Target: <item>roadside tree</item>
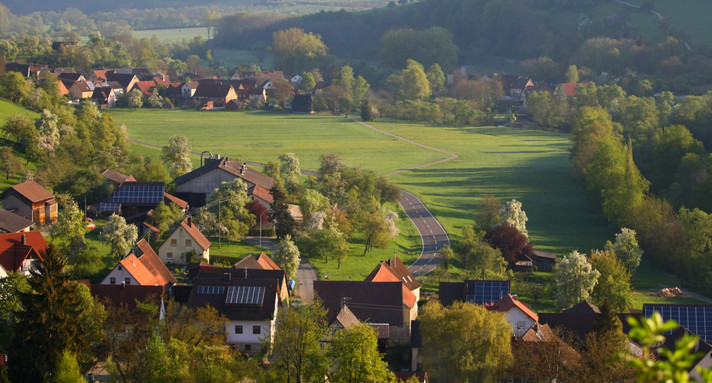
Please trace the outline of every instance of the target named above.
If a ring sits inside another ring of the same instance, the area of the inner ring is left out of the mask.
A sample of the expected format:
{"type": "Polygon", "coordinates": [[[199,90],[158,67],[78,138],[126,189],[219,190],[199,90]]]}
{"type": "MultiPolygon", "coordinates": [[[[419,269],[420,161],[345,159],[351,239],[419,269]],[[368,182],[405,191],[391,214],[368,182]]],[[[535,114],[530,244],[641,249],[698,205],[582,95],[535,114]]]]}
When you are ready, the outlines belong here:
{"type": "Polygon", "coordinates": [[[334,334],[330,351],[331,366],[330,382],[343,383],[361,382],[366,383],[379,383],[396,382],[395,376],[388,368],[387,363],[383,361],[383,356],[378,352],[377,335],[373,329],[367,324],[359,324],[350,328],[341,330],[334,334]]]}
{"type": "Polygon", "coordinates": [[[290,235],[286,235],[284,239],[279,242],[273,256],[274,256],[274,260],[285,272],[285,273],[293,278],[296,277],[296,273],[300,262],[300,254],[299,250],[292,240],[290,235]]]}

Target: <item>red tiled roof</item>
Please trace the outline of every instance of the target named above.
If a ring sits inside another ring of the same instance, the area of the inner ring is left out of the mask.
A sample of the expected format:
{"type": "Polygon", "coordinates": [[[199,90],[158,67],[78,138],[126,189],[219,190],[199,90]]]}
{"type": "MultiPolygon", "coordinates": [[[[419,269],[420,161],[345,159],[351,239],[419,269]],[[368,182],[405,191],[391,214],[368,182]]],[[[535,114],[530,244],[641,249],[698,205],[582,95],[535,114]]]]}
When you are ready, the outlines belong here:
{"type": "Polygon", "coordinates": [[[14,186],[7,190],[13,190],[21,195],[31,202],[40,202],[48,200],[54,198],[53,194],[40,185],[34,181],[28,181],[21,183],[14,186]]]}
{"type": "Polygon", "coordinates": [[[166,76],[167,77],[159,76],[154,76],[153,79],[156,85],[161,85],[167,88],[171,85],[170,79],[166,76]]]}
{"type": "Polygon", "coordinates": [[[196,242],[203,250],[207,250],[211,246],[211,242],[202,234],[195,224],[192,223],[192,218],[188,217],[180,224],[183,228],[196,242]]]}
{"type": "Polygon", "coordinates": [[[262,252],[257,258],[257,263],[259,263],[264,269],[269,270],[281,270],[281,269],[271,258],[266,255],[266,253],[262,252]]]}
{"type": "Polygon", "coordinates": [[[156,87],[156,83],[152,80],[148,80],[150,81],[140,81],[136,82],[135,86],[137,87],[147,96],[152,94],[152,90],[156,87]]]}
{"type": "Polygon", "coordinates": [[[136,245],[132,253],[119,263],[134,277],[139,285],[146,286],[165,286],[178,281],[163,263],[155,252],[143,238],[136,245]]]}
{"type": "Polygon", "coordinates": [[[174,203],[183,209],[186,209],[188,206],[188,202],[181,199],[168,193],[164,192],[164,199],[166,199],[174,203]]]}
{"type": "Polygon", "coordinates": [[[107,80],[107,76],[106,73],[111,69],[96,69],[98,70],[94,70],[93,73],[94,77],[98,79],[102,79],[105,81],[107,80]]]}
{"type": "Polygon", "coordinates": [[[253,195],[270,204],[272,204],[274,201],[273,197],[269,190],[259,185],[255,185],[252,192],[253,195]]]}
{"type": "Polygon", "coordinates": [[[379,264],[365,280],[367,281],[380,282],[387,282],[400,281],[412,291],[420,287],[420,284],[397,256],[379,264]]]}
{"type": "Polygon", "coordinates": [[[585,86],[589,84],[587,83],[562,83],[560,84],[566,96],[573,97],[577,96],[576,95],[576,88],[578,85],[585,86]]]}
{"type": "Polygon", "coordinates": [[[134,252],[142,254],[138,255],[140,262],[143,263],[150,272],[156,276],[160,285],[164,286],[168,283],[176,283],[177,280],[164,264],[150,245],[145,239],[141,239],[136,245],[134,252]]]}
{"type": "Polygon", "coordinates": [[[24,261],[29,257],[36,257],[41,259],[41,253],[46,250],[47,244],[40,231],[31,231],[31,232],[0,234],[0,265],[7,271],[18,271],[24,261]],[[25,245],[22,245],[23,235],[25,239],[25,245]]]}
{"type": "Polygon", "coordinates": [[[513,297],[511,294],[507,294],[498,302],[491,308],[499,312],[506,312],[515,307],[522,311],[526,315],[533,319],[536,322],[538,322],[538,315],[532,311],[525,305],[521,302],[513,297]]]}

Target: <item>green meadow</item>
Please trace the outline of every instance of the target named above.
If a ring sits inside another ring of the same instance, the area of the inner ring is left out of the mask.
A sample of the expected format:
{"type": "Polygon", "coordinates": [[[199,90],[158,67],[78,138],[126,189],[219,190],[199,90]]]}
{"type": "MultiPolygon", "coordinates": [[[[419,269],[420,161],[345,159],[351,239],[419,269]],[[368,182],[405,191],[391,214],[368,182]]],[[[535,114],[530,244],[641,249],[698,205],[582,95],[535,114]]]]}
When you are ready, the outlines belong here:
{"type": "Polygon", "coordinates": [[[139,30],[135,30],[132,32],[133,36],[138,39],[145,38],[154,38],[166,42],[179,42],[183,40],[190,40],[196,37],[201,37],[207,40],[208,38],[208,27],[185,27],[183,28],[157,29],[139,30]]]}

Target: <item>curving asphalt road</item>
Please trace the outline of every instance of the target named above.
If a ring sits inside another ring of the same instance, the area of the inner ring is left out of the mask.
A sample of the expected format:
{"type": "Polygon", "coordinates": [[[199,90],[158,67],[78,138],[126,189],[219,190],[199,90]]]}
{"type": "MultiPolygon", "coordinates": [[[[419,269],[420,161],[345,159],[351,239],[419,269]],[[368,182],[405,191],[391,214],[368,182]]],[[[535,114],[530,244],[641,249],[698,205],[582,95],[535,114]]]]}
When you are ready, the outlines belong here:
{"type": "Polygon", "coordinates": [[[438,253],[441,248],[446,245],[450,246],[450,241],[446,232],[442,226],[421,201],[414,195],[408,192],[402,190],[399,202],[404,211],[411,220],[420,234],[422,246],[420,256],[409,268],[410,272],[416,277],[421,276],[433,271],[439,265],[439,260],[438,253]]]}

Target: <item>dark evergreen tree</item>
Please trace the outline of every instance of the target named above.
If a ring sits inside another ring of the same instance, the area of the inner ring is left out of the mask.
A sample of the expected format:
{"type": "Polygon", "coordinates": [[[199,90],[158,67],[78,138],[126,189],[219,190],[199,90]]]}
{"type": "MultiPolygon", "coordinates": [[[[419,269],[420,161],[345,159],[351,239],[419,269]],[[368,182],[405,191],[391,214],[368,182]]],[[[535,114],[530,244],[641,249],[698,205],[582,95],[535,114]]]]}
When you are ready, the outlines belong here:
{"type": "Polygon", "coordinates": [[[45,382],[52,380],[52,374],[63,351],[67,350],[76,354],[83,371],[88,369],[92,363],[92,347],[95,342],[100,341],[100,333],[103,320],[103,312],[94,312],[95,307],[85,288],[78,283],[69,279],[70,275],[64,270],[68,259],[51,243],[46,251],[42,253],[43,262],[39,264],[36,269],[31,271],[29,281],[32,291],[27,293],[19,292],[22,308],[15,312],[16,320],[13,330],[14,334],[9,356],[9,375],[12,381],[45,382]]]}
{"type": "Polygon", "coordinates": [[[286,193],[280,181],[277,181],[273,187],[270,190],[274,200],[272,204],[272,212],[270,217],[275,225],[275,233],[278,239],[282,239],[289,235],[293,236],[296,228],[296,222],[289,212],[286,193]]]}
{"type": "Polygon", "coordinates": [[[365,122],[372,121],[374,120],[374,114],[371,106],[368,100],[366,99],[365,98],[361,105],[360,112],[361,119],[365,122]]]}

